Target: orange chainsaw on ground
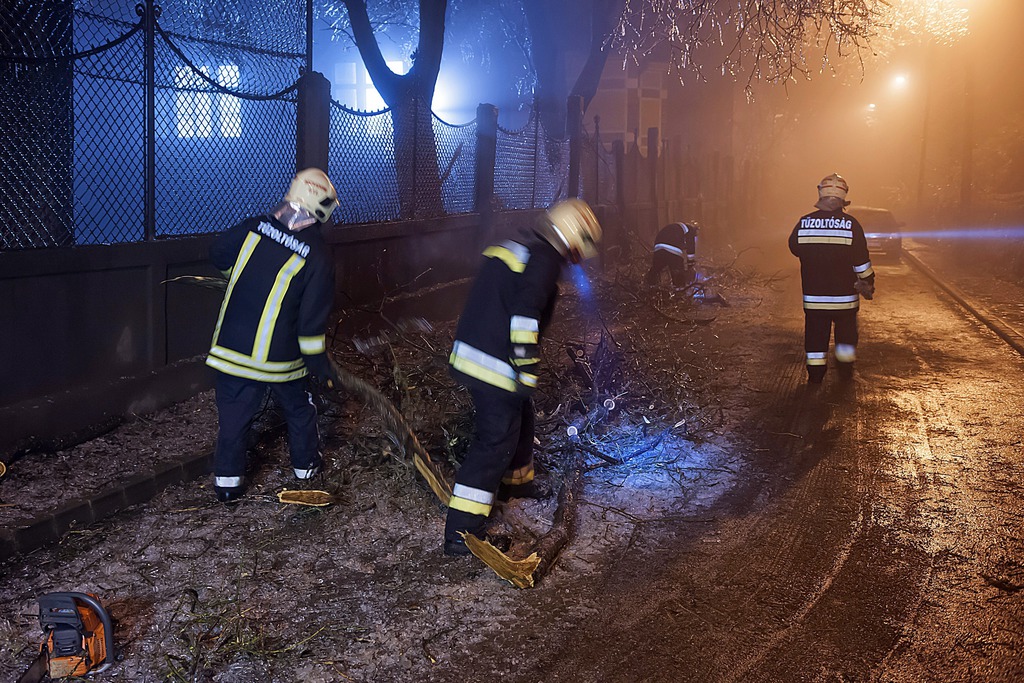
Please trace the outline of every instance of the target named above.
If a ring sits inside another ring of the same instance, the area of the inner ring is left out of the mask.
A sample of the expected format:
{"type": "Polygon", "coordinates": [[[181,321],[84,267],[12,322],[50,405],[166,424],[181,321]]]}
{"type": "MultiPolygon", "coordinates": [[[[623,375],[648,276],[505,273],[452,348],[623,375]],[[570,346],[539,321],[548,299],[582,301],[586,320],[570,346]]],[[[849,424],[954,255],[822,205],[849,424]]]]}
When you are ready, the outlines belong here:
{"type": "Polygon", "coordinates": [[[28,669],[17,679],[17,683],[37,683],[48,680],[57,680],[94,674],[105,670],[112,665],[114,656],[113,627],[110,615],[96,597],[89,594],[73,592],[58,592],[44,595],[39,598],[39,619],[45,637],[40,647],[40,654],[28,669]]]}

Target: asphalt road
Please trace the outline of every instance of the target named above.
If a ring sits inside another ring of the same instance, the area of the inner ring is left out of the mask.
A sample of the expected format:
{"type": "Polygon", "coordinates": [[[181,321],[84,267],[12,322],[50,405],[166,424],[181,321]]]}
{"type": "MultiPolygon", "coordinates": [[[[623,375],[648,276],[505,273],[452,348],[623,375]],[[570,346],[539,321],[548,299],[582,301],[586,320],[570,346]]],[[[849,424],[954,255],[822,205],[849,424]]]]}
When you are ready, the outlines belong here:
{"type": "Polygon", "coordinates": [[[752,466],[742,482],[702,520],[664,525],[650,535],[658,540],[616,562],[605,577],[601,613],[538,645],[522,681],[1023,681],[1024,593],[1021,489],[1024,430],[1024,360],[908,265],[879,266],[878,297],[862,307],[857,378],[844,384],[832,370],[821,388],[805,384],[797,277],[786,280],[783,294],[763,308],[749,335],[732,340],[737,358],[746,358],[746,416],[741,427],[752,466]]]}

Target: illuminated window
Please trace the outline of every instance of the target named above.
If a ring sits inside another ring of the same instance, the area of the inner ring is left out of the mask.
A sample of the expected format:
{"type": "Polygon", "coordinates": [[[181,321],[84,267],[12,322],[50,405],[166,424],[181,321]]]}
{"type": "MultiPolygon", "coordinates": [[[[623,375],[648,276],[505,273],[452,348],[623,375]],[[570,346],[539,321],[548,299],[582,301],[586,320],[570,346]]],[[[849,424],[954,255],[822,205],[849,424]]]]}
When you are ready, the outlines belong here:
{"type": "MultiPolygon", "coordinates": [[[[206,138],[212,136],[212,97],[209,93],[198,91],[205,81],[189,67],[177,67],[175,73],[175,87],[178,91],[175,104],[176,126],[178,136],[184,138],[206,138]]],[[[202,74],[209,76],[207,67],[201,67],[202,74]]]]}
{"type": "MultiPolygon", "coordinates": [[[[210,138],[214,136],[216,119],[216,134],[223,138],[241,138],[241,100],[233,95],[221,93],[214,94],[207,91],[209,85],[202,77],[212,78],[207,66],[200,67],[201,76],[190,67],[176,67],[174,85],[177,92],[175,99],[175,124],[178,138],[210,138]]],[[[216,82],[226,88],[237,89],[240,82],[239,66],[233,65],[223,65],[216,68],[216,82]]]]}
{"type": "MultiPolygon", "coordinates": [[[[366,68],[362,63],[339,63],[335,67],[335,78],[332,84],[332,98],[350,108],[366,111],[376,111],[386,108],[386,104],[375,88],[366,68]]],[[[388,67],[397,74],[405,73],[407,69],[403,61],[387,61],[388,67]]]]}
{"type": "MultiPolygon", "coordinates": [[[[222,93],[218,95],[219,124],[221,136],[225,138],[241,138],[241,99],[235,96],[222,93]]],[[[235,65],[225,65],[218,67],[217,82],[223,87],[236,90],[240,87],[240,76],[239,67],[235,65]]]]}

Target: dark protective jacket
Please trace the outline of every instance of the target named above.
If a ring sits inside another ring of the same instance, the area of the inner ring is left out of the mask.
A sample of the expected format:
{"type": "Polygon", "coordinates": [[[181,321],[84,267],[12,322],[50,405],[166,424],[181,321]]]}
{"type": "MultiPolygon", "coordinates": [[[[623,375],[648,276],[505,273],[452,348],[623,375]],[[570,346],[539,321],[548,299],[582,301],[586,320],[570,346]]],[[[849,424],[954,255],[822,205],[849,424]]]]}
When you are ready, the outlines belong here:
{"type": "Polygon", "coordinates": [[[495,387],[508,392],[530,395],[537,385],[540,339],[551,318],[558,293],[558,279],[565,260],[553,246],[538,238],[524,242],[504,241],[483,251],[484,261],[472,287],[457,327],[450,361],[452,376],[463,385],[479,388],[495,387]]]}
{"type": "Polygon", "coordinates": [[[804,310],[840,310],[857,309],[859,305],[859,295],[853,286],[859,278],[873,283],[874,275],[863,230],[857,219],[839,210],[834,212],[818,211],[803,216],[795,226],[789,238],[789,250],[800,259],[804,310]]]}
{"type": "Polygon", "coordinates": [[[699,231],[699,226],[694,223],[687,223],[679,222],[666,225],[659,231],[655,238],[654,251],[665,251],[681,258],[685,258],[691,265],[696,258],[696,237],[699,231]]]}
{"type": "Polygon", "coordinates": [[[231,375],[266,382],[285,382],[305,377],[311,370],[315,375],[329,376],[325,334],[326,323],[333,306],[334,288],[334,268],[318,225],[293,233],[272,216],[259,216],[244,220],[219,236],[210,249],[210,261],[229,277],[206,365],[231,375]]]}

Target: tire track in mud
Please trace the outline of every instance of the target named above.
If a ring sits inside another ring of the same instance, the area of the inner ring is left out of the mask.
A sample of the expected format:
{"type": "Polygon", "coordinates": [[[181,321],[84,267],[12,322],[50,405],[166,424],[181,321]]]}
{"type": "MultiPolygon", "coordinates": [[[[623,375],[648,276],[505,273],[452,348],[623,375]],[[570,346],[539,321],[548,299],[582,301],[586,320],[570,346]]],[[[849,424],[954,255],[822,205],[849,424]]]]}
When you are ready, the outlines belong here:
{"type": "Polygon", "coordinates": [[[912,615],[920,600],[920,569],[931,565],[918,552],[899,560],[904,548],[877,519],[876,479],[888,453],[882,444],[863,445],[871,431],[878,389],[863,377],[854,384],[843,387],[832,372],[822,388],[805,385],[798,311],[779,316],[780,303],[770,312],[773,325],[751,343],[759,347],[766,364],[752,383],[757,395],[744,428],[752,455],[745,482],[716,508],[714,524],[681,536],[681,566],[663,560],[660,571],[634,571],[632,585],[646,585],[644,604],[630,616],[603,622],[599,638],[623,638],[626,644],[618,648],[633,666],[610,669],[587,663],[581,668],[603,680],[765,681],[814,680],[827,670],[862,676],[897,643],[905,613],[912,615]],[[875,586],[877,595],[860,595],[865,586],[875,586]],[[647,642],[639,642],[633,632],[652,634],[647,642]],[[877,556],[890,558],[887,566],[877,567],[877,556]],[[838,664],[830,653],[844,653],[838,664]]]}
{"type": "MultiPolygon", "coordinates": [[[[995,341],[954,314],[925,279],[907,267],[880,268],[892,295],[873,302],[863,315],[861,354],[856,382],[844,387],[831,371],[822,389],[808,388],[804,383],[799,313],[781,295],[764,315],[765,325],[740,345],[749,357],[765,359],[759,371],[751,370],[747,413],[736,421],[748,460],[735,488],[710,511],[705,524],[665,527],[660,547],[622,558],[602,582],[602,618],[566,633],[548,659],[559,663],[534,669],[541,679],[555,681],[715,681],[880,680],[907,683],[925,680],[1024,680],[1020,677],[945,676],[943,658],[972,646],[977,635],[950,626],[962,598],[968,602],[975,631],[982,631],[988,605],[979,595],[977,569],[963,571],[969,552],[948,553],[962,544],[989,544],[970,523],[992,514],[975,500],[959,516],[956,489],[972,475],[955,453],[957,444],[986,426],[969,426],[969,395],[1001,372],[993,364],[960,382],[958,375],[975,370],[977,349],[993,350],[995,341]]],[[[981,534],[992,535],[1013,516],[983,523],[981,534]]],[[[996,623],[1002,628],[1024,622],[1001,616],[996,623]]]]}

